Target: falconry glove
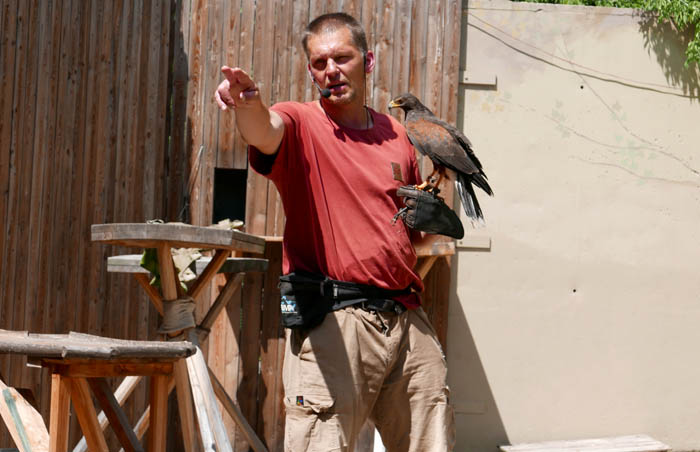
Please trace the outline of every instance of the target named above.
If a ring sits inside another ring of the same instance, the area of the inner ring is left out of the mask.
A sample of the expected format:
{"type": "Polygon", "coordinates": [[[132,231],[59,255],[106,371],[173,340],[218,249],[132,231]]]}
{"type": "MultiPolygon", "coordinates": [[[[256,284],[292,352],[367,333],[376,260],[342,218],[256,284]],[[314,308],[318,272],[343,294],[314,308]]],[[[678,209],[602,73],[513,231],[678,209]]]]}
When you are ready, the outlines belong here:
{"type": "Polygon", "coordinates": [[[395,222],[397,218],[401,218],[408,227],[431,234],[439,234],[459,239],[463,238],[464,234],[463,226],[457,214],[444,203],[436,194],[419,189],[413,186],[402,186],[397,191],[397,195],[404,198],[405,207],[400,210],[394,217],[395,222]]]}

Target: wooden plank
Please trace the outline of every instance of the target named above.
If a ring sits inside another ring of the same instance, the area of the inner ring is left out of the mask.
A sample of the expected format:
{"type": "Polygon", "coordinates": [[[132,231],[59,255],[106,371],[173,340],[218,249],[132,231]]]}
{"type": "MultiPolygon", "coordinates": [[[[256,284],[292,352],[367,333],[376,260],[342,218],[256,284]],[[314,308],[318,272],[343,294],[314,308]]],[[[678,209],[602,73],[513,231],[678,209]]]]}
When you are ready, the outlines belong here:
{"type": "Polygon", "coordinates": [[[97,420],[97,415],[91,398],[89,386],[87,382],[84,378],[70,378],[71,386],[71,397],[76,414],[90,451],[101,451],[108,452],[106,440],[97,420]]]}
{"type": "MultiPolygon", "coordinates": [[[[267,259],[254,258],[228,257],[218,271],[218,273],[262,272],[266,271],[268,267],[267,259]]],[[[120,255],[107,257],[107,271],[111,272],[131,273],[146,275],[150,273],[140,265],[142,254],[131,254],[129,255],[120,255]]],[[[201,274],[211,261],[211,257],[203,256],[194,263],[194,270],[196,274],[201,274]]],[[[146,276],[145,281],[150,281],[146,276]]]]}
{"type": "Polygon", "coordinates": [[[258,390],[262,398],[258,415],[258,429],[271,450],[282,450],[284,445],[284,410],[283,399],[284,391],[282,379],[285,342],[284,333],[280,319],[280,295],[278,285],[282,270],[282,242],[267,242],[265,257],[270,261],[270,267],[264,279],[262,306],[262,318],[260,358],[260,386],[258,390]]]}
{"type": "Polygon", "coordinates": [[[382,111],[386,111],[388,103],[391,99],[391,81],[393,77],[394,28],[395,16],[395,9],[389,0],[377,0],[376,9],[376,14],[378,19],[376,31],[377,35],[377,41],[375,45],[375,54],[377,59],[377,63],[373,72],[373,80],[372,105],[375,110],[382,111]]]}
{"type": "Polygon", "coordinates": [[[168,387],[168,376],[163,375],[151,376],[150,383],[150,423],[148,443],[148,450],[151,452],[166,452],[166,447],[167,411],[168,387]]]}
{"type": "Polygon", "coordinates": [[[40,413],[18,393],[16,389],[7,387],[4,382],[0,379],[0,413],[15,443],[21,452],[37,452],[48,451],[49,441],[49,435],[40,413]]]}
{"type": "Polygon", "coordinates": [[[152,360],[146,360],[146,362],[138,363],[131,362],[123,363],[97,362],[75,363],[68,365],[62,365],[58,364],[54,366],[54,371],[67,377],[84,378],[93,378],[107,376],[130,376],[139,375],[143,376],[164,375],[170,375],[173,371],[173,362],[152,362],[152,360]]]}
{"type": "MultiPolygon", "coordinates": [[[[87,382],[95,397],[111,425],[112,429],[122,445],[127,452],[143,452],[144,450],[130,425],[125,413],[121,408],[120,404],[112,392],[108,384],[104,378],[88,378],[87,382]]],[[[98,423],[101,431],[104,429],[99,421],[98,416],[98,423]]]]}
{"type": "Polygon", "coordinates": [[[190,386],[192,390],[192,394],[199,427],[200,436],[202,443],[202,447],[205,452],[217,450],[216,440],[204,397],[204,392],[200,385],[200,381],[197,375],[194,362],[191,360],[187,360],[187,369],[190,380],[190,386]]]}
{"type": "Polygon", "coordinates": [[[417,267],[416,272],[420,277],[421,279],[425,279],[426,276],[432,267],[436,260],[437,260],[438,256],[428,256],[419,263],[417,267]]]}
{"type": "Polygon", "coordinates": [[[161,224],[131,223],[114,223],[110,224],[93,224],[91,228],[92,234],[91,241],[142,248],[156,247],[158,241],[167,241],[172,247],[191,248],[218,248],[232,250],[237,250],[259,254],[264,253],[264,239],[250,234],[234,230],[171,223],[161,224]]]}
{"type": "MultiPolygon", "coordinates": [[[[200,349],[192,357],[186,358],[188,371],[192,385],[192,391],[194,399],[203,404],[206,411],[206,415],[211,427],[216,444],[217,450],[226,451],[233,451],[227,435],[220,411],[218,407],[210,379],[208,369],[200,349]]],[[[192,335],[191,339],[197,340],[192,335]]],[[[198,418],[201,411],[198,411],[198,418]]]]}
{"type": "Polygon", "coordinates": [[[197,451],[196,444],[197,437],[195,431],[194,411],[192,394],[190,388],[190,381],[188,375],[186,362],[180,359],[175,365],[174,373],[175,385],[177,392],[178,413],[179,413],[184,445],[186,451],[197,451]]]}
{"type": "Polygon", "coordinates": [[[236,423],[241,430],[251,448],[256,452],[267,452],[268,449],[265,446],[259,439],[250,425],[246,420],[243,414],[238,407],[233,401],[228,394],[221,383],[213,372],[209,369],[209,374],[213,389],[217,397],[228,414],[236,423]]]}
{"type": "MultiPolygon", "coordinates": [[[[114,396],[119,406],[123,406],[125,401],[132,393],[140,381],[142,380],[143,376],[126,376],[122,381],[116,391],[114,392],[114,396]]],[[[98,414],[98,421],[103,432],[109,423],[109,420],[103,411],[98,414]]],[[[87,452],[87,443],[84,437],[81,439],[73,450],[73,452],[87,452]]]]}
{"type": "Polygon", "coordinates": [[[50,414],[49,441],[49,452],[67,452],[70,414],[70,395],[72,386],[69,379],[64,377],[59,374],[52,374],[50,414]]]}
{"type": "Polygon", "coordinates": [[[242,322],[240,345],[240,365],[238,390],[236,398],[239,402],[240,407],[246,418],[250,421],[252,426],[258,434],[263,435],[257,424],[258,415],[257,392],[259,385],[258,376],[260,341],[261,318],[260,295],[262,291],[262,276],[257,274],[247,274],[244,283],[242,297],[242,322]]]}
{"type": "Polygon", "coordinates": [[[500,446],[499,449],[506,452],[543,452],[548,451],[593,452],[597,451],[616,452],[664,452],[670,450],[669,446],[646,435],[630,435],[626,436],[579,440],[552,441],[537,443],[520,444],[508,446],[500,446]]]}

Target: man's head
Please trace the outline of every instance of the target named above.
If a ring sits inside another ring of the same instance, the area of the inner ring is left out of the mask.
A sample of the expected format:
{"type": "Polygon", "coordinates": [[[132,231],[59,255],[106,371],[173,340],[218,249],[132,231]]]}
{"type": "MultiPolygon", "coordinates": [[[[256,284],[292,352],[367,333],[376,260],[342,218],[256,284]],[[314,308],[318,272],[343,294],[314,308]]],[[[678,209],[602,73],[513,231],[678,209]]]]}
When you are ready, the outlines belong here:
{"type": "Polygon", "coordinates": [[[374,66],[374,54],[368,50],[365,35],[359,23],[349,15],[342,13],[334,13],[320,16],[309,24],[302,40],[308,60],[308,70],[310,76],[319,89],[323,91],[328,105],[353,105],[359,107],[364,106],[366,74],[372,71],[374,66]]]}
{"type": "Polygon", "coordinates": [[[319,16],[307,25],[302,37],[302,44],[308,59],[309,56],[308,41],[310,36],[336,30],[340,28],[347,28],[351,33],[353,42],[355,46],[363,55],[367,54],[368,48],[366,36],[361,24],[353,17],[345,13],[330,13],[319,16]]]}

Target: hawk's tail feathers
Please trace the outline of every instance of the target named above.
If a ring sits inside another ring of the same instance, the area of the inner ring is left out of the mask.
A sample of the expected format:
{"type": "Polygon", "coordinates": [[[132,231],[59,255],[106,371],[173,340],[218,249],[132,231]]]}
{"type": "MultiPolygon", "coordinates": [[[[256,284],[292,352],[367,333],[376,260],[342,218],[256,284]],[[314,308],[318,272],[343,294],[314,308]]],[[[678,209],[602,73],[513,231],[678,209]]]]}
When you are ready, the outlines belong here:
{"type": "Polygon", "coordinates": [[[477,199],[475,195],[474,190],[468,177],[458,174],[457,176],[456,185],[459,196],[463,207],[467,215],[473,223],[484,224],[483,214],[477,199]]]}

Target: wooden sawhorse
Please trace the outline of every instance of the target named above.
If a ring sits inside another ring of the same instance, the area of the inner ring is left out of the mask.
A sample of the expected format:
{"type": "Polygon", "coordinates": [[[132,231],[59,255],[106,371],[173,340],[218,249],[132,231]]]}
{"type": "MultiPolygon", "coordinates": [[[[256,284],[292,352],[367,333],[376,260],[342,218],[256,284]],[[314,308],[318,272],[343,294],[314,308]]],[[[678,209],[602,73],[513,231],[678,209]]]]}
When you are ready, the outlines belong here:
{"type": "Polygon", "coordinates": [[[90,394],[91,390],[108,420],[125,451],[143,451],[144,447],[139,442],[125,415],[105,379],[107,377],[140,375],[150,377],[150,423],[147,450],[162,452],[166,451],[167,411],[168,395],[174,383],[173,374],[176,362],[195,353],[197,348],[189,342],[132,341],[113,339],[72,332],[66,335],[40,334],[0,330],[0,353],[24,354],[42,366],[50,369],[52,377],[49,437],[49,452],[67,452],[70,401],[73,406],[90,451],[109,451],[90,394]]]}

